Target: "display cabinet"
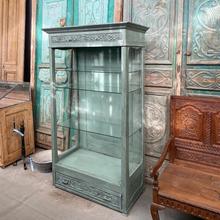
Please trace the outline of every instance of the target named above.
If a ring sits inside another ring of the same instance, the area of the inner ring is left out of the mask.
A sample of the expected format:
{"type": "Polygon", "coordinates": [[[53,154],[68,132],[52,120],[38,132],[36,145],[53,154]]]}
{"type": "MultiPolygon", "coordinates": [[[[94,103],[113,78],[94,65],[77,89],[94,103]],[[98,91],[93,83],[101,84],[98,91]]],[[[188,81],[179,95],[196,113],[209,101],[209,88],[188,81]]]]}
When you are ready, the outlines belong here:
{"type": "Polygon", "coordinates": [[[25,151],[26,155],[28,155],[34,152],[34,137],[33,122],[32,105],[30,89],[29,83],[19,83],[5,82],[1,81],[0,84],[0,166],[4,168],[4,167],[21,159],[22,155],[22,150],[21,137],[14,132],[13,133],[13,129],[20,129],[22,125],[25,131],[24,132],[25,151]]]}
{"type": "Polygon", "coordinates": [[[146,27],[130,23],[111,24],[44,29],[49,35],[50,58],[52,102],[52,123],[53,181],[55,186],[87,198],[119,211],[126,213],[144,189],[144,182],[143,126],[143,58],[146,27]],[[71,67],[63,70],[66,77],[66,84],[59,85],[58,65],[56,61],[59,57],[61,50],[68,50],[71,58],[71,67]],[[58,155],[57,133],[61,130],[67,135],[65,151],[58,155]],[[62,93],[66,103],[61,112],[57,112],[57,93],[62,93]]]}

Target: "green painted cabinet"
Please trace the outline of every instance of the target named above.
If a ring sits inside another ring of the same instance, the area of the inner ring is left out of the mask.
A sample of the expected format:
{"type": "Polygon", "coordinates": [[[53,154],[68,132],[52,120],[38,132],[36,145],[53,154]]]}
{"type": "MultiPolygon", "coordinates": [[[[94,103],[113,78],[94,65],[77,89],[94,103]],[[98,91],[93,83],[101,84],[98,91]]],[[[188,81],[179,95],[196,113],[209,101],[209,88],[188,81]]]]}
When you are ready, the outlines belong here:
{"type": "MultiPolygon", "coordinates": [[[[42,28],[60,27],[62,25],[66,26],[103,23],[113,22],[114,10],[114,0],[76,0],[78,1],[70,0],[46,0],[40,1],[37,2],[36,42],[36,54],[35,87],[35,117],[36,139],[36,145],[46,148],[51,148],[51,110],[50,88],[51,80],[49,70],[49,59],[48,36],[46,32],[42,32],[42,28]]],[[[57,69],[56,77],[60,85],[64,87],[69,83],[69,69],[71,62],[69,52],[60,51],[56,53],[57,69]]],[[[67,91],[62,88],[60,88],[57,94],[57,103],[58,121],[64,120],[65,114],[62,110],[62,106],[68,106],[67,96],[69,95],[67,91]]],[[[60,149],[64,149],[67,145],[66,139],[68,134],[62,129],[60,129],[57,134],[57,139],[60,149]]]]}
{"type": "Polygon", "coordinates": [[[144,169],[143,130],[143,67],[146,27],[130,23],[119,23],[117,24],[109,24],[63,28],[44,29],[50,38],[50,59],[52,84],[51,85],[51,93],[52,106],[51,113],[52,121],[53,163],[53,179],[55,186],[82,196],[122,212],[126,213],[142,192],[144,184],[144,169]],[[68,51],[71,58],[71,64],[67,74],[69,81],[65,84],[60,84],[60,80],[57,76],[59,59],[55,54],[68,51]],[[60,130],[66,134],[65,150],[58,153],[59,142],[56,138],[60,130]],[[60,89],[66,94],[64,102],[69,105],[63,105],[60,112],[59,99],[60,89]]]}

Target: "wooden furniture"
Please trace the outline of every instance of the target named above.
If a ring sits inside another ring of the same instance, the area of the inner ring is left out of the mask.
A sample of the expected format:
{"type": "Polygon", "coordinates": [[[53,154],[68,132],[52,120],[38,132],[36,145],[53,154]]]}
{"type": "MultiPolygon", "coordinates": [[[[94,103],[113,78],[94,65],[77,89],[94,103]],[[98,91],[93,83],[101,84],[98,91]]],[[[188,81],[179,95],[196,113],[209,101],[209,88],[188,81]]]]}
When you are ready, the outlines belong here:
{"type": "Polygon", "coordinates": [[[30,95],[29,84],[25,83],[20,84],[16,83],[5,83],[1,82],[0,85],[0,166],[4,168],[6,166],[17,161],[17,160],[21,159],[21,153],[22,149],[21,144],[21,138],[13,131],[13,127],[19,129],[22,124],[24,124],[25,132],[25,142],[26,156],[34,152],[34,138],[32,108],[32,104],[30,95]]]}
{"type": "Polygon", "coordinates": [[[24,77],[24,59],[25,37],[25,22],[26,0],[0,0],[0,80],[11,81],[23,81],[24,77]]]}
{"type": "Polygon", "coordinates": [[[45,29],[49,36],[50,60],[53,97],[52,121],[53,161],[53,179],[55,186],[87,198],[119,211],[127,213],[143,190],[144,184],[143,119],[143,58],[146,27],[130,23],[117,23],[109,24],[61,28],[45,29]],[[55,51],[66,50],[72,57],[72,67],[62,74],[56,68],[55,51]],[[67,147],[64,153],[58,156],[57,131],[63,130],[67,135],[66,143],[67,147]],[[59,98],[58,91],[65,94],[66,105],[62,106],[62,112],[58,110],[56,102],[59,98]],[[60,76],[65,75],[71,81],[66,85],[60,84],[60,76]]]}
{"type": "Polygon", "coordinates": [[[153,189],[153,200],[151,208],[151,212],[153,220],[159,220],[158,210],[164,209],[166,207],[175,209],[209,220],[220,220],[220,99],[208,97],[181,97],[173,96],[171,99],[171,136],[158,162],[154,168],[151,174],[154,178],[153,189]],[[167,155],[169,155],[169,162],[167,166],[160,176],[158,172],[160,168],[165,160],[167,155]]]}

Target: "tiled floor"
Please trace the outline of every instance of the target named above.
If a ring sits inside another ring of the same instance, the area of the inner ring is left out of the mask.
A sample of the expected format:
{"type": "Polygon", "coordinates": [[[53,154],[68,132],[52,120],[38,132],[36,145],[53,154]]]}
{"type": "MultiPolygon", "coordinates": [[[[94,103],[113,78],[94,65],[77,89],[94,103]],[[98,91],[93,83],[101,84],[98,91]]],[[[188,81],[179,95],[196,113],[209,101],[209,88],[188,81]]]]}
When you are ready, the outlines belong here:
{"type": "MultiPolygon", "coordinates": [[[[151,220],[149,209],[151,198],[151,186],[147,184],[146,190],[131,210],[128,216],[122,214],[82,198],[55,188],[52,184],[52,178],[51,174],[45,174],[37,172],[31,172],[31,170],[23,171],[22,162],[20,161],[17,166],[10,166],[4,169],[0,169],[0,219],[3,220],[145,220],[151,220]]],[[[161,220],[197,220],[199,219],[189,216],[170,210],[161,211],[161,220]]]]}

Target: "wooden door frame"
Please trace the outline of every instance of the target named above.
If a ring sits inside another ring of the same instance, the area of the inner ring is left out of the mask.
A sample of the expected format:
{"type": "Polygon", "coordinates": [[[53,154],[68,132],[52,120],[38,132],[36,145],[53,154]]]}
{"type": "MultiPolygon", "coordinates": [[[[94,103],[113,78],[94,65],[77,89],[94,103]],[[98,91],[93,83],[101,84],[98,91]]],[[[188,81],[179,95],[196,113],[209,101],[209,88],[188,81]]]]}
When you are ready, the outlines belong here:
{"type": "Polygon", "coordinates": [[[35,69],[36,49],[36,24],[37,4],[37,0],[32,0],[32,7],[31,16],[32,14],[31,23],[31,55],[30,72],[30,83],[32,91],[32,100],[34,103],[34,97],[35,79],[35,69]]]}

